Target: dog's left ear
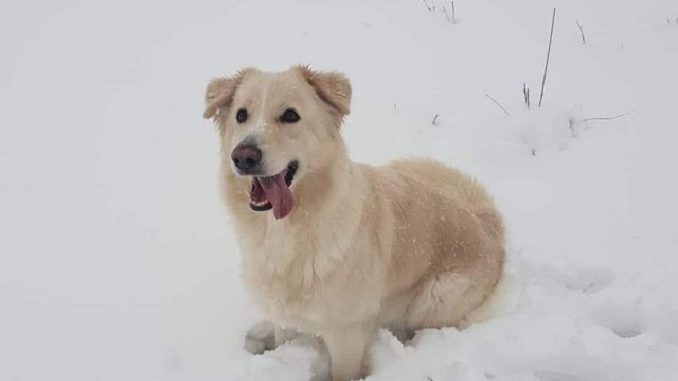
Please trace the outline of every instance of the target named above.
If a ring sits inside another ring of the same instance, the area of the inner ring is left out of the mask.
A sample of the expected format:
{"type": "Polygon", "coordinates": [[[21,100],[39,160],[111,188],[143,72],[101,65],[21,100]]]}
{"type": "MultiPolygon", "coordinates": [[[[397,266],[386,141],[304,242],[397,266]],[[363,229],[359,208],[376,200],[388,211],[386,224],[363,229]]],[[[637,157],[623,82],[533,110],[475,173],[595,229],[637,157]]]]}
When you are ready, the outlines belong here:
{"type": "Polygon", "coordinates": [[[247,68],[239,71],[234,76],[214,79],[208,84],[205,97],[205,109],[203,115],[204,118],[208,119],[214,116],[220,108],[227,106],[232,102],[235,92],[238,86],[242,81],[245,75],[254,69],[247,68]]]}
{"type": "Polygon", "coordinates": [[[293,67],[299,71],[309,84],[314,87],[319,97],[335,109],[342,117],[350,113],[350,105],[352,93],[352,88],[349,80],[343,74],[336,72],[324,72],[313,70],[306,66],[301,65],[293,67]]]}

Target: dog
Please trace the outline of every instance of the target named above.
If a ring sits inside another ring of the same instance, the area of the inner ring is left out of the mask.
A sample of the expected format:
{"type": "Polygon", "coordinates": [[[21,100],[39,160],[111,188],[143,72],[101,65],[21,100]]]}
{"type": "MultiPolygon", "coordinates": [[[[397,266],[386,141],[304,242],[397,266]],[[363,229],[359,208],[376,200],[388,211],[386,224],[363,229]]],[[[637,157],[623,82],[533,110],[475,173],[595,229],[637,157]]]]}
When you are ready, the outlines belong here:
{"type": "Polygon", "coordinates": [[[370,369],[369,350],[379,328],[390,329],[400,340],[407,340],[418,329],[458,326],[492,294],[501,276],[505,257],[503,221],[493,202],[479,182],[432,159],[398,160],[380,168],[351,161],[341,136],[342,119],[350,113],[352,86],[342,73],[315,71],[306,66],[294,66],[285,71],[273,73],[247,68],[233,75],[212,80],[207,87],[203,117],[214,120],[220,136],[222,189],[243,256],[243,277],[249,294],[273,324],[271,337],[253,352],[276,348],[299,332],[321,337],[330,359],[330,380],[343,381],[365,377],[370,369]]]}

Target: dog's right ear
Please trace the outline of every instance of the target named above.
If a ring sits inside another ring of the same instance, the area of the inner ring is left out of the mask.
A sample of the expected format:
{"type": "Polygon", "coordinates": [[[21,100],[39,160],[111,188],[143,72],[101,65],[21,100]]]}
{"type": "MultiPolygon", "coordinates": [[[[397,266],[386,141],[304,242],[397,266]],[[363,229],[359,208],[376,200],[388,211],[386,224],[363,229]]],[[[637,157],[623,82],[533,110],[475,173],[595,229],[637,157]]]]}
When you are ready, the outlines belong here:
{"type": "Polygon", "coordinates": [[[208,119],[218,114],[218,110],[229,105],[232,101],[236,90],[246,74],[254,69],[248,68],[238,71],[234,76],[214,79],[208,84],[205,97],[205,107],[203,115],[204,118],[208,119]]]}

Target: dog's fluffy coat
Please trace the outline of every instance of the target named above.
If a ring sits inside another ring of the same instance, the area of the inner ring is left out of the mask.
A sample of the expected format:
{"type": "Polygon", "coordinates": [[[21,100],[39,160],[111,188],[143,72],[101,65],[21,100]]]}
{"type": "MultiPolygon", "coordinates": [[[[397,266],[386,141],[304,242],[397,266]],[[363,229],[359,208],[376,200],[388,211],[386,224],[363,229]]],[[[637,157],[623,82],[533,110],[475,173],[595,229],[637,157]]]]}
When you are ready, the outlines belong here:
{"type": "Polygon", "coordinates": [[[231,77],[215,79],[208,86],[204,117],[215,119],[220,132],[222,152],[221,174],[225,198],[233,219],[243,254],[244,277],[248,290],[265,313],[274,323],[276,346],[289,338],[289,328],[322,337],[330,355],[332,381],[344,381],[366,375],[369,369],[368,352],[376,330],[384,326],[403,338],[418,329],[458,325],[492,293],[501,275],[504,258],[504,230],[500,216],[482,186],[462,173],[431,160],[402,160],[383,167],[354,163],[349,159],[339,132],[342,119],[350,110],[351,85],[342,74],[313,71],[302,65],[280,73],[267,73],[248,68],[231,77]],[[247,206],[252,177],[237,175],[232,167],[230,152],[245,140],[256,142],[263,153],[263,166],[269,175],[280,172],[292,160],[298,160],[298,172],[289,188],[294,196],[294,208],[286,218],[277,221],[271,212],[254,212],[247,206]],[[294,107],[302,118],[297,124],[283,125],[275,118],[287,107],[294,107]],[[239,108],[246,108],[251,116],[247,123],[236,123],[234,115],[239,108]]]}

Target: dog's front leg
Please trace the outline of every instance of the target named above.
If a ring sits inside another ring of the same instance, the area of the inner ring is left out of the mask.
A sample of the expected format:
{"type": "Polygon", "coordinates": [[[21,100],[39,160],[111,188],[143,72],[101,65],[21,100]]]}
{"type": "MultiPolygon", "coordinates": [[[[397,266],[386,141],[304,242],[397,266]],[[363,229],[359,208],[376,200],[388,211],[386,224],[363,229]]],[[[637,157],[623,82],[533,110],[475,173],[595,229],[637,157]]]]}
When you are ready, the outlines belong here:
{"type": "Polygon", "coordinates": [[[365,377],[369,370],[369,350],[373,340],[376,326],[372,323],[364,323],[331,330],[322,335],[330,357],[332,381],[346,381],[358,379],[365,377]]]}
{"type": "Polygon", "coordinates": [[[267,320],[255,324],[248,332],[245,339],[245,349],[252,354],[260,354],[266,351],[274,349],[286,342],[294,338],[299,334],[296,329],[288,328],[283,328],[277,324],[275,324],[267,320]]]}
{"type": "Polygon", "coordinates": [[[299,336],[299,330],[292,328],[284,328],[278,324],[274,324],[274,343],[276,348],[281,345],[299,336]]]}

